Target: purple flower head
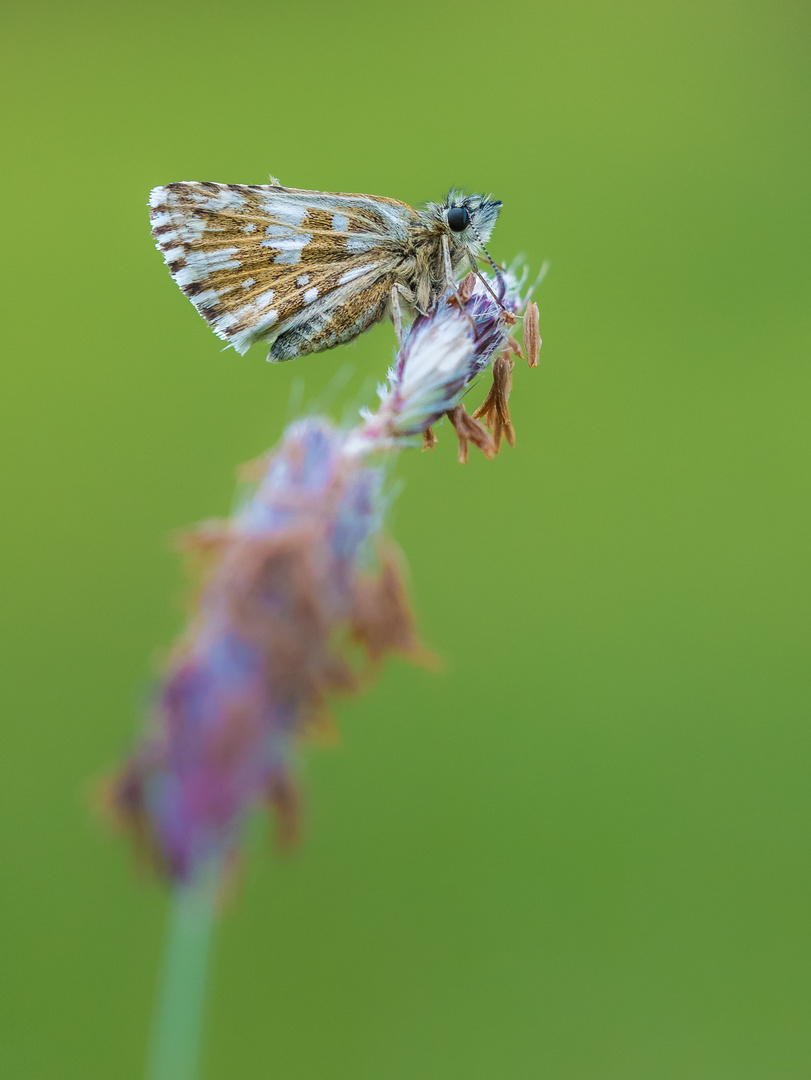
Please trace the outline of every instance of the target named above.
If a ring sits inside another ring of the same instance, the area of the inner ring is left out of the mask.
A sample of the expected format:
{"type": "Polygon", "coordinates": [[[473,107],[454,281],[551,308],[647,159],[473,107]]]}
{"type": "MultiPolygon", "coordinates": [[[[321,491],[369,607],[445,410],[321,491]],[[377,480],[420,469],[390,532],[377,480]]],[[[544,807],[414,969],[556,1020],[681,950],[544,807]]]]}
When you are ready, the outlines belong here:
{"type": "Polygon", "coordinates": [[[522,282],[506,270],[497,277],[481,279],[472,275],[460,284],[459,291],[449,288],[430,313],[418,315],[408,330],[403,344],[388,375],[388,384],[379,390],[381,404],[377,413],[364,412],[366,424],[351,438],[350,450],[356,452],[382,448],[425,432],[444,415],[454,410],[473,381],[490,366],[498,353],[506,346],[516,313],[522,306],[520,294],[522,282]]]}
{"type": "Polygon", "coordinates": [[[413,624],[394,560],[385,557],[377,575],[366,572],[381,525],[381,471],[344,454],[346,436],[318,419],[293,424],[269,462],[253,496],[230,522],[193,533],[190,545],[205,552],[210,565],[194,619],[171,658],[153,710],[153,732],[128,763],[116,786],[115,799],[118,810],[148,842],[153,855],[173,878],[187,879],[204,860],[225,855],[237,846],[245,815],[256,805],[271,800],[282,814],[281,824],[289,834],[294,828],[290,759],[295,740],[323,711],[330,694],[355,688],[359,676],[346,647],[360,641],[373,661],[389,648],[415,649],[413,624]]]}

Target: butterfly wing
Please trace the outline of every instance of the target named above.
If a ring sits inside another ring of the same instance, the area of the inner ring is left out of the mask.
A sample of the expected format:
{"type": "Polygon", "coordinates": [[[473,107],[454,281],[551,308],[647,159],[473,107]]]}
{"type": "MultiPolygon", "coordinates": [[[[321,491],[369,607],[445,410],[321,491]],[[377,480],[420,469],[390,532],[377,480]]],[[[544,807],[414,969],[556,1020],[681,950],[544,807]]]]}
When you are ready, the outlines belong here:
{"type": "Polygon", "coordinates": [[[349,340],[387,312],[393,275],[417,216],[410,207],[395,200],[356,194],[324,193],[268,186],[187,182],[170,184],[153,190],[150,197],[152,232],[174,279],[219,337],[243,354],[257,340],[271,344],[269,359],[287,359],[349,340]]]}

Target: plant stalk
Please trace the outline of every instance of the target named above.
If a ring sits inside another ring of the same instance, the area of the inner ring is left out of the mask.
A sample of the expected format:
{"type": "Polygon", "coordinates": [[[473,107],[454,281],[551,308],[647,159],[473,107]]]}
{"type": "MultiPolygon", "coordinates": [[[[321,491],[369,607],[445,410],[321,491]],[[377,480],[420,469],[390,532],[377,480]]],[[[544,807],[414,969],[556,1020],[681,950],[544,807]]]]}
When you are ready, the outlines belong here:
{"type": "Polygon", "coordinates": [[[175,884],[171,900],[147,1066],[145,1080],[195,1080],[200,1052],[208,959],[220,867],[218,862],[202,868],[193,882],[175,884]]]}

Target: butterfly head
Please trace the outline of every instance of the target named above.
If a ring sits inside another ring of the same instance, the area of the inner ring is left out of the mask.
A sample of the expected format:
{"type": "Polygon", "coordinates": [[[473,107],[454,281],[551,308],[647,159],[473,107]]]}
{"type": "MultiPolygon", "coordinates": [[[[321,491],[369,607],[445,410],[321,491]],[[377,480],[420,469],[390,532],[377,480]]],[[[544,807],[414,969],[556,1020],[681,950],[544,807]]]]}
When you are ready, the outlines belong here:
{"type": "Polygon", "coordinates": [[[502,206],[502,202],[479,194],[466,195],[456,190],[451,190],[445,200],[441,208],[444,220],[452,235],[451,238],[475,249],[482,247],[489,239],[502,206]]]}
{"type": "Polygon", "coordinates": [[[489,239],[502,205],[501,201],[478,194],[466,195],[452,188],[441,207],[436,207],[443,228],[450,241],[452,262],[455,270],[467,254],[472,269],[476,270],[476,259],[484,257],[489,261],[498,278],[499,271],[486,249],[485,244],[489,239]]]}

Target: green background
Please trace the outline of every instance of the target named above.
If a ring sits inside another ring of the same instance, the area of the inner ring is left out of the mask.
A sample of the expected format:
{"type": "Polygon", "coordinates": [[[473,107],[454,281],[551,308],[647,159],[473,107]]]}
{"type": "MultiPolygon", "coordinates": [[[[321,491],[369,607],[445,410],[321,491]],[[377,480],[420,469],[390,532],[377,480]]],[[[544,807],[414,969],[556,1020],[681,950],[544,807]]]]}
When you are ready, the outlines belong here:
{"type": "Polygon", "coordinates": [[[459,468],[447,423],[434,455],[404,454],[395,472],[405,483],[389,524],[407,555],[423,636],[445,661],[441,674],[392,661],[371,693],[339,705],[340,747],[309,750],[301,764],[308,802],[306,843],[292,859],[273,856],[264,828],[255,829],[241,892],[222,918],[215,944],[203,1073],[206,1080],[535,1080],[789,1080],[811,1076],[808,579],[809,229],[809,7],[793,0],[733,0],[353,5],[327,3],[47,4],[34,0],[6,12],[0,58],[5,86],[2,425],[4,614],[0,1072],[13,1080],[135,1080],[141,1073],[166,911],[166,891],[134,870],[127,848],[93,815],[93,784],[128,751],[156,661],[182,624],[183,575],[167,540],[173,529],[229,511],[235,467],[277,441],[302,377],[306,405],[341,417],[368,400],[392,353],[392,327],[380,326],[353,346],[279,367],[226,352],[171,281],[149,237],[146,204],[150,187],[178,179],[262,183],[271,171],[289,186],[378,193],[418,204],[456,184],[504,199],[492,253],[552,265],[541,292],[542,367],[515,369],[516,449],[459,468]]]}

